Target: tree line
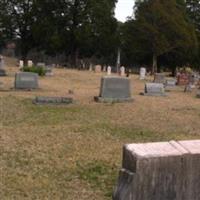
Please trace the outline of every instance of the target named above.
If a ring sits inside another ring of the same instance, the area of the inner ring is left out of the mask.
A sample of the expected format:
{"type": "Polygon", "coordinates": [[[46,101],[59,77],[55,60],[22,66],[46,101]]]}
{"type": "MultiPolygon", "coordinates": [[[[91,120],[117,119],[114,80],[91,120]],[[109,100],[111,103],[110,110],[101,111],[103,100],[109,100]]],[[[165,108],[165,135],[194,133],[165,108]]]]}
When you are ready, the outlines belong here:
{"type": "Polygon", "coordinates": [[[198,67],[200,64],[200,0],[136,0],[134,8],[134,17],[129,19],[124,23],[119,22],[115,19],[114,12],[117,0],[102,0],[100,1],[92,0],[1,0],[0,5],[0,46],[3,47],[7,41],[15,41],[20,51],[21,59],[26,60],[29,52],[33,49],[45,52],[45,54],[53,56],[64,53],[69,59],[71,65],[77,67],[77,59],[96,57],[101,62],[105,64],[115,65],[118,49],[121,48],[121,63],[126,66],[141,65],[151,66],[153,72],[159,71],[161,66],[167,67],[174,71],[176,66],[190,65],[198,67]]]}

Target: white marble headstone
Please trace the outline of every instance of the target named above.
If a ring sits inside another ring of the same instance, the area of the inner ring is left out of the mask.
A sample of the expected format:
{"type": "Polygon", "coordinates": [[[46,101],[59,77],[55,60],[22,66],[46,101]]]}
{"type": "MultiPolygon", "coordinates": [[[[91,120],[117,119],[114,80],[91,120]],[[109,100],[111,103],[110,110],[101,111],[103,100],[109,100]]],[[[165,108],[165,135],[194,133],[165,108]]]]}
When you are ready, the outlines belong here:
{"type": "Polygon", "coordinates": [[[111,66],[108,66],[107,71],[107,75],[111,75],[111,70],[112,72],[111,66]]]}

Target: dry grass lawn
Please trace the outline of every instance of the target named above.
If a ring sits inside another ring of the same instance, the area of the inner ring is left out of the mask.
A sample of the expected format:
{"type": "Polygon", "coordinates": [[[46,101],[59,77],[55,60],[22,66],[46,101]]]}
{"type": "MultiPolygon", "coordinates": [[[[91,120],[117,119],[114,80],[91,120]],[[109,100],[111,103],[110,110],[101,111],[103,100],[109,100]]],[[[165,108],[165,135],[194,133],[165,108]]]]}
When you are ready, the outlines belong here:
{"type": "Polygon", "coordinates": [[[60,69],[55,69],[53,77],[44,77],[39,79],[40,89],[36,91],[14,91],[9,89],[13,87],[14,79],[14,74],[18,69],[11,64],[7,69],[8,73],[8,77],[0,77],[0,82],[3,82],[4,88],[9,90],[0,92],[0,200],[46,199],[51,200],[103,200],[111,199],[112,190],[117,178],[119,168],[120,170],[122,146],[126,143],[169,140],[178,139],[193,139],[200,138],[200,100],[195,97],[195,91],[192,93],[183,93],[183,88],[180,88],[176,91],[170,92],[167,97],[152,97],[140,96],[139,93],[143,91],[144,86],[144,82],[138,80],[138,76],[134,75],[131,76],[132,92],[135,101],[131,103],[109,104],[101,104],[93,102],[93,97],[99,94],[100,77],[104,74],[96,74],[92,72],[60,69]],[[68,90],[74,90],[72,97],[76,100],[74,104],[66,106],[37,106],[32,104],[32,100],[36,95],[49,96],[69,96],[68,90]]]}

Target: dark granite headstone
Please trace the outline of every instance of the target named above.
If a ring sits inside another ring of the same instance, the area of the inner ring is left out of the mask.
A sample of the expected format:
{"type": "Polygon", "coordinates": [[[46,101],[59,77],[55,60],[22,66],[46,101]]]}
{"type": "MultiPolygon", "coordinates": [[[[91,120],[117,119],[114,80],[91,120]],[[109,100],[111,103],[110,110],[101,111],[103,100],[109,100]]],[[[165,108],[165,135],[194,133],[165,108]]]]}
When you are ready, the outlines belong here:
{"type": "Polygon", "coordinates": [[[165,91],[164,85],[160,83],[146,83],[145,86],[145,90],[144,95],[149,96],[166,96],[165,91]]]}
{"type": "Polygon", "coordinates": [[[6,76],[6,72],[5,69],[1,69],[0,67],[0,76],[6,76]]]}
{"type": "Polygon", "coordinates": [[[39,96],[37,97],[36,97],[34,101],[33,102],[33,103],[38,104],[69,104],[73,103],[73,99],[68,97],[49,97],[39,96]]]}
{"type": "Polygon", "coordinates": [[[154,77],[154,83],[160,83],[165,84],[166,79],[165,81],[165,75],[164,74],[156,73],[154,77]]]}
{"type": "Polygon", "coordinates": [[[197,92],[197,98],[200,98],[200,88],[197,92]]]}
{"type": "Polygon", "coordinates": [[[27,90],[36,89],[39,87],[38,82],[38,74],[29,72],[19,72],[21,73],[16,73],[15,78],[15,89],[23,89],[27,90]]]}
{"type": "Polygon", "coordinates": [[[131,97],[131,92],[130,79],[128,78],[122,77],[118,77],[106,76],[108,77],[103,77],[101,80],[101,84],[100,93],[99,97],[95,97],[95,100],[101,102],[117,102],[130,101],[134,100],[131,97]]]}
{"type": "Polygon", "coordinates": [[[113,200],[200,200],[200,195],[200,140],[194,141],[177,141],[140,144],[130,144],[124,146],[122,168],[119,175],[117,186],[113,194],[113,200]]]}

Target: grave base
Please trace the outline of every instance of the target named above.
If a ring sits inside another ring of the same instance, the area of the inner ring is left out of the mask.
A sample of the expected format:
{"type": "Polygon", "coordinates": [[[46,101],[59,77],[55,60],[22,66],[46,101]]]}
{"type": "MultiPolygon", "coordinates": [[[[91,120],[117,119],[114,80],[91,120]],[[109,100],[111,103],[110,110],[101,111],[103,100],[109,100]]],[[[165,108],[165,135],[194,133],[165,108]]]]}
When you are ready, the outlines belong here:
{"type": "Polygon", "coordinates": [[[160,96],[164,97],[168,96],[166,94],[162,94],[154,93],[141,93],[142,95],[147,96],[151,96],[160,97],[160,96]]]}
{"type": "Polygon", "coordinates": [[[128,102],[132,102],[135,100],[132,98],[109,98],[97,97],[98,96],[94,97],[94,99],[96,102],[105,103],[117,103],[128,102]]]}
{"type": "Polygon", "coordinates": [[[41,97],[36,97],[34,101],[33,99],[33,103],[36,104],[40,104],[38,105],[45,104],[69,104],[73,103],[73,99],[68,97],[45,97],[39,96],[41,97]]]}

